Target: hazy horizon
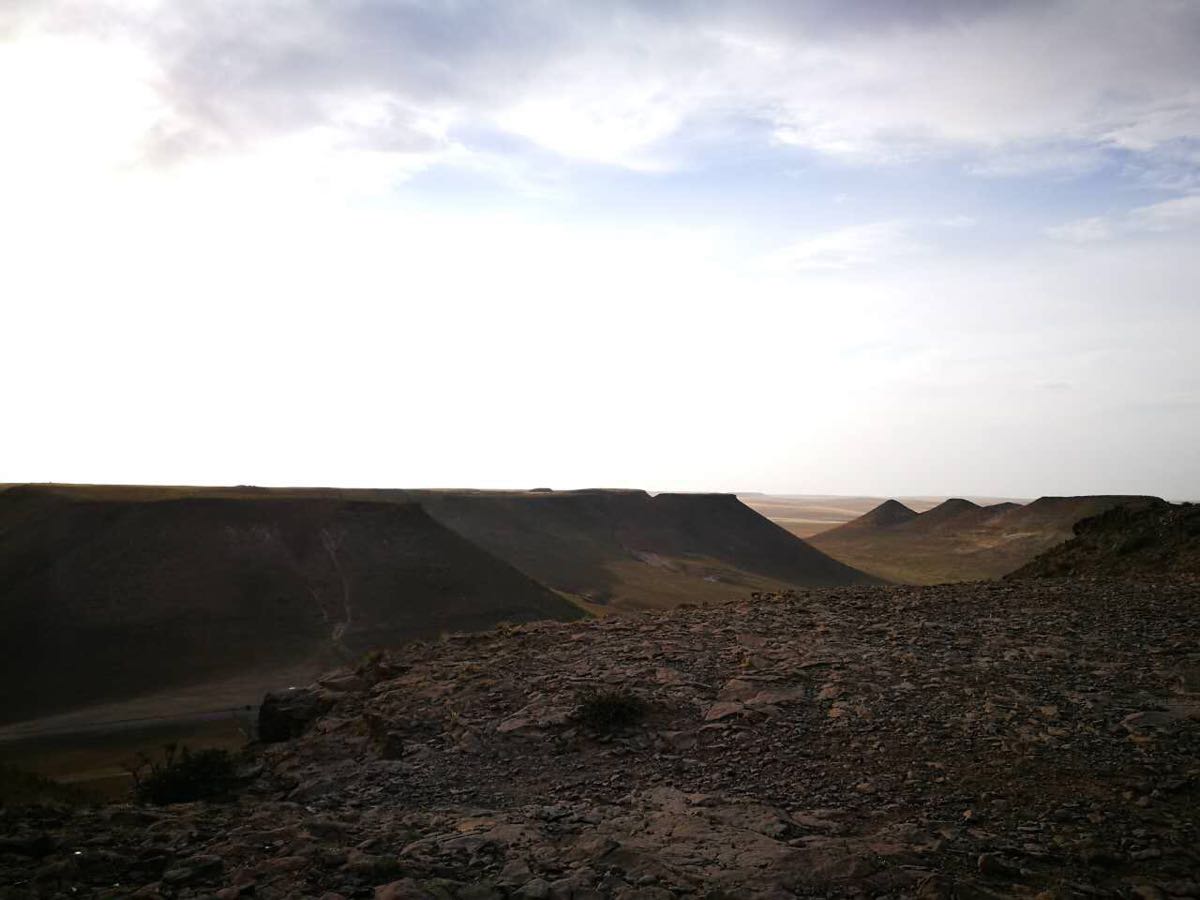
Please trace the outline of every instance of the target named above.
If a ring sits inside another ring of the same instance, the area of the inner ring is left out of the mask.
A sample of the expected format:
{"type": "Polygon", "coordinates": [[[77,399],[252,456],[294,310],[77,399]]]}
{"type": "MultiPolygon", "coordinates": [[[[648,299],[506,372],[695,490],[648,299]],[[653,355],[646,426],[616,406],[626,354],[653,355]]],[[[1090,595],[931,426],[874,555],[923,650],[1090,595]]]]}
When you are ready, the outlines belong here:
{"type": "MultiPolygon", "coordinates": [[[[895,500],[906,503],[936,504],[949,499],[965,499],[980,505],[1014,502],[1025,505],[1042,497],[1064,496],[1055,494],[1024,496],[972,493],[951,493],[941,492],[907,493],[883,492],[875,494],[860,492],[833,493],[825,492],[768,492],[755,489],[700,489],[690,490],[662,489],[643,485],[581,484],[568,486],[497,484],[486,486],[466,484],[425,485],[385,484],[363,485],[319,483],[276,484],[272,483],[156,482],[84,482],[36,481],[32,482],[0,482],[0,490],[17,486],[76,488],[106,487],[206,489],[321,490],[388,490],[399,491],[414,490],[438,492],[473,491],[518,492],[527,493],[541,491],[570,492],[577,491],[642,491],[651,495],[667,493],[728,494],[743,498],[761,497],[776,500],[895,500]]],[[[1196,502],[1190,498],[1165,496],[1160,498],[1176,503],[1196,502]]],[[[1123,496],[1109,493],[1091,496],[1123,496]]]]}
{"type": "Polygon", "coordinates": [[[1137,493],[1200,500],[1200,5],[1171,2],[886,2],[529,4],[123,0],[18,0],[0,9],[0,239],[6,424],[0,481],[351,487],[609,487],[846,496],[1014,496],[1137,493]]]}

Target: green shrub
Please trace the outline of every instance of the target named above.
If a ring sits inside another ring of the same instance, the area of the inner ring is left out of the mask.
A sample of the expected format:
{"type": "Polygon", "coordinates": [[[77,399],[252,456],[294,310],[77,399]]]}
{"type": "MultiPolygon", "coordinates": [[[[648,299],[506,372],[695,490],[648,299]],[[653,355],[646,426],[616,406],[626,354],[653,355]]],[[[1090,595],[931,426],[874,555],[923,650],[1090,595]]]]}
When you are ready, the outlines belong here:
{"type": "Polygon", "coordinates": [[[134,780],[134,795],[141,802],[162,805],[208,799],[227,793],[235,782],[235,763],[231,752],[221,749],[206,749],[194,752],[185,746],[181,748],[176,743],[164,746],[164,759],[160,762],[153,761],[144,755],[140,755],[137,764],[128,768],[134,780]]]}
{"type": "Polygon", "coordinates": [[[614,689],[591,689],[580,693],[574,715],[575,719],[589,729],[600,732],[609,732],[629,728],[641,722],[647,712],[647,705],[641,698],[628,690],[614,689]]]}

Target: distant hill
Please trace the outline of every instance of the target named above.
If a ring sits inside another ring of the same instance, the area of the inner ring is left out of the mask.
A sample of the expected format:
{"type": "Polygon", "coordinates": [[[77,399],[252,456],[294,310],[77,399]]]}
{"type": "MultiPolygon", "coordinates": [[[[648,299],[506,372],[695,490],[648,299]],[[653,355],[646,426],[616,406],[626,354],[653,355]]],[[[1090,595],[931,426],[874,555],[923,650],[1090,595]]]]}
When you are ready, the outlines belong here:
{"type": "MultiPolygon", "coordinates": [[[[858,519],[885,503],[886,498],[878,497],[834,495],[780,495],[742,492],[737,496],[749,507],[797,536],[807,540],[814,535],[858,519]]],[[[921,513],[937,506],[945,500],[945,496],[902,496],[894,498],[895,502],[915,513],[921,513]]],[[[990,505],[1013,499],[974,496],[967,499],[980,505],[990,505]]]]}
{"type": "Polygon", "coordinates": [[[1120,504],[1153,498],[1113,496],[1089,496],[1081,497],[1044,497],[1024,505],[1006,502],[983,506],[964,499],[952,498],[922,513],[906,516],[887,503],[859,519],[808,538],[815,547],[852,566],[891,581],[919,584],[987,579],[1005,575],[1051,547],[1071,538],[1074,523],[1120,504]]]}
{"type": "Polygon", "coordinates": [[[145,487],[49,485],[0,489],[0,723],[246,676],[259,685],[299,667],[315,671],[372,648],[451,631],[484,630],[503,620],[567,619],[612,607],[635,609],[709,602],[792,586],[868,584],[879,581],[829,557],[724,494],[650,494],[640,491],[517,492],[145,487]]]}
{"type": "Polygon", "coordinates": [[[983,509],[980,505],[968,500],[959,498],[950,498],[940,504],[916,517],[914,527],[925,530],[937,529],[962,517],[972,515],[983,509]]]}
{"type": "Polygon", "coordinates": [[[154,502],[78,501],[31,489],[13,488],[0,495],[0,687],[0,721],[7,722],[251,672],[267,673],[309,664],[314,672],[370,648],[451,631],[487,628],[503,620],[570,619],[583,615],[576,606],[430,517],[417,504],[308,499],[189,499],[154,502]]]}
{"type": "Polygon", "coordinates": [[[895,499],[889,499],[860,517],[831,530],[846,532],[871,532],[888,528],[908,522],[916,518],[920,514],[895,499]]]}
{"type": "Polygon", "coordinates": [[[1144,500],[1115,507],[1074,524],[1072,539],[1049,549],[1010,575],[1013,579],[1072,576],[1154,576],[1184,574],[1200,576],[1200,504],[1173,504],[1158,500],[1144,500]]]}

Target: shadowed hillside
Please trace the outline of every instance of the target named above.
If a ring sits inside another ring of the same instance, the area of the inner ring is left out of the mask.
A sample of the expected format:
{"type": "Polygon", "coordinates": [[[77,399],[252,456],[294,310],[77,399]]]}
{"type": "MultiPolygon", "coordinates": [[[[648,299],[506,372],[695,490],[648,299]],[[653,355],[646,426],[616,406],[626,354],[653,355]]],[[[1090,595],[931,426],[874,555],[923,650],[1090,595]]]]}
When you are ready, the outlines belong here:
{"type": "Polygon", "coordinates": [[[0,493],[0,583],[3,587],[3,626],[0,630],[0,721],[11,721],[250,672],[267,673],[306,664],[315,670],[368,649],[448,631],[486,628],[502,620],[571,619],[581,614],[575,606],[437,522],[416,504],[280,499],[237,500],[201,498],[155,502],[77,501],[25,487],[0,493]]]}
{"type": "Polygon", "coordinates": [[[1099,515],[1084,519],[1074,526],[1072,539],[1048,550],[1012,574],[1012,578],[1121,575],[1156,576],[1171,574],[1200,575],[1200,506],[1193,504],[1173,504],[1157,500],[1137,502],[1112,508],[1099,515]]]}
{"type": "Polygon", "coordinates": [[[0,492],[1,677],[4,685],[31,684],[29,691],[5,690],[0,721],[11,722],[91,705],[162,694],[167,709],[177,691],[248,676],[244,683],[221,688],[222,705],[256,695],[262,687],[379,647],[441,632],[484,629],[504,620],[565,619],[608,607],[641,608],[709,602],[780,587],[863,584],[877,581],[824,555],[727,495],[651,495],[640,491],[520,492],[54,486],[14,486],[0,492]]]}
{"type": "Polygon", "coordinates": [[[641,491],[592,491],[556,492],[415,492],[405,495],[420,502],[438,520],[543,583],[592,604],[629,608],[666,607],[681,602],[701,603],[744,595],[747,590],[770,589],[772,585],[829,586],[870,583],[876,580],[825,555],[748,508],[731,494],[651,494],[641,491]]]}
{"type": "MultiPolygon", "coordinates": [[[[36,490],[62,500],[156,501],[191,498],[242,500],[272,498],[347,500],[419,504],[435,519],[550,588],[597,606],[660,607],[682,602],[716,601],[743,595],[747,589],[777,589],[784,586],[836,586],[878,581],[825,555],[728,494],[650,494],[640,490],[514,491],[292,488],[51,485],[36,490]]],[[[4,528],[4,504],[0,504],[0,529],[4,528]]]]}
{"type": "Polygon", "coordinates": [[[859,519],[809,538],[811,544],[847,564],[892,581],[917,584],[977,580],[1004,576],[1049,548],[1071,537],[1074,523],[1124,502],[1148,498],[1112,496],[1044,497],[1025,505],[1007,502],[984,506],[962,499],[950,499],[925,512],[904,518],[892,500],[859,519]]]}

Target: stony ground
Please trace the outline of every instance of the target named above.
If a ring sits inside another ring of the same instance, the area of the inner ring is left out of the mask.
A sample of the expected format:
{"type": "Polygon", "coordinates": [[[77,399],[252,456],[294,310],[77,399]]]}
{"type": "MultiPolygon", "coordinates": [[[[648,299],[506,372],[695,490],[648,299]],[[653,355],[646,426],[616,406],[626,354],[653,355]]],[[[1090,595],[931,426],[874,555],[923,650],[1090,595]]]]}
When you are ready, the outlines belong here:
{"type": "Polygon", "coordinates": [[[922,588],[863,588],[764,596],[734,604],[633,618],[522,626],[405,647],[359,671],[327,677],[319,691],[333,706],[300,738],[260,749],[246,787],[230,802],[155,808],[48,809],[0,813],[0,896],[577,898],[862,896],[877,897],[1200,897],[1200,582],[1035,581],[922,588]],[[649,706],[643,722],[617,734],[594,733],[573,718],[580,692],[598,686],[633,692],[649,706]]]}

